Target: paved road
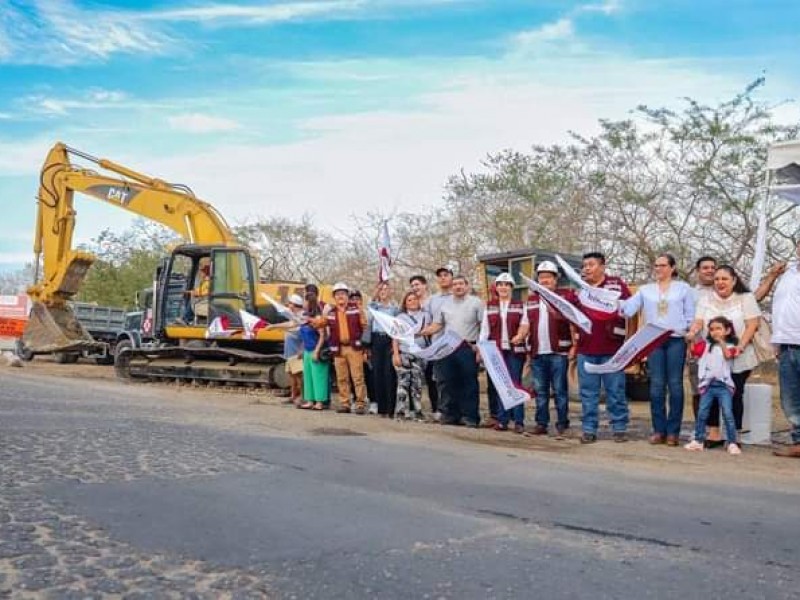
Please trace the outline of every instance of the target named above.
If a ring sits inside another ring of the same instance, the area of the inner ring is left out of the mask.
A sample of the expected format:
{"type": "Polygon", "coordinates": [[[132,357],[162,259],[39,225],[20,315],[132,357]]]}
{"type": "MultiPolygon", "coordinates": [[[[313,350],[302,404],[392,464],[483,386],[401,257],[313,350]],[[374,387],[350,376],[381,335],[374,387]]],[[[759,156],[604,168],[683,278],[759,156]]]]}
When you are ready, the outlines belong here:
{"type": "Polygon", "coordinates": [[[303,435],[272,428],[245,427],[218,418],[219,408],[205,407],[203,397],[177,402],[169,388],[41,378],[4,368],[0,375],[0,597],[249,598],[682,598],[800,598],[800,490],[777,486],[769,491],[747,484],[745,471],[734,483],[697,483],[566,463],[544,453],[486,447],[450,439],[421,444],[374,434],[360,435],[365,417],[319,414],[326,426],[303,435]]]}

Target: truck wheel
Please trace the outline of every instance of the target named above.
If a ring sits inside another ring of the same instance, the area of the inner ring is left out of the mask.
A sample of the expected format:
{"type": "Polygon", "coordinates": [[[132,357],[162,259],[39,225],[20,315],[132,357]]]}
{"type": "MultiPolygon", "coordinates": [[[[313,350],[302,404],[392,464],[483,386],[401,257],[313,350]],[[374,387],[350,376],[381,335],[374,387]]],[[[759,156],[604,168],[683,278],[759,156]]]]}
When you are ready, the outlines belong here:
{"type": "Polygon", "coordinates": [[[54,361],[59,364],[72,364],[77,362],[81,355],[75,353],[59,352],[54,352],[53,357],[54,361]]]}
{"type": "Polygon", "coordinates": [[[25,345],[21,339],[18,339],[15,345],[15,354],[22,360],[26,362],[33,360],[34,355],[25,345]]]}
{"type": "Polygon", "coordinates": [[[117,377],[123,379],[129,379],[130,377],[129,367],[130,359],[130,353],[123,351],[134,348],[132,342],[128,339],[122,339],[116,344],[114,352],[114,366],[117,377]]]}

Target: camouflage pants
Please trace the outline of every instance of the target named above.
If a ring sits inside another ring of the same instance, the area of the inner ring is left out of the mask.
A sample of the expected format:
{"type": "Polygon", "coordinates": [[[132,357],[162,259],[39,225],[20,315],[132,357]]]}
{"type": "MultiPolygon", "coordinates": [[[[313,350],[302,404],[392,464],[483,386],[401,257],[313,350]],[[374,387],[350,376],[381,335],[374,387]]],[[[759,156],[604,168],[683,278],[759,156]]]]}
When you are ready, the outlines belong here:
{"type": "Polygon", "coordinates": [[[405,417],[410,418],[421,412],[422,408],[421,398],[423,385],[425,380],[425,364],[423,360],[411,354],[401,353],[401,365],[396,367],[397,375],[397,399],[395,413],[395,418],[405,417]]]}

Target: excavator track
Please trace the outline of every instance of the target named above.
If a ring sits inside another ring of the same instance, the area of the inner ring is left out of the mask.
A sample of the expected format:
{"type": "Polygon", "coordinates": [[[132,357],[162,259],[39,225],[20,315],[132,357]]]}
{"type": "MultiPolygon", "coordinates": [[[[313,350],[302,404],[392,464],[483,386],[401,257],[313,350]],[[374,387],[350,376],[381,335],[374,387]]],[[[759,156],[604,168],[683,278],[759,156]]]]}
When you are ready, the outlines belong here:
{"type": "Polygon", "coordinates": [[[131,380],[187,383],[214,386],[220,385],[231,386],[243,386],[251,388],[288,388],[284,359],[279,354],[264,354],[235,348],[168,346],[159,348],[126,348],[115,356],[115,372],[118,378],[131,380]]]}

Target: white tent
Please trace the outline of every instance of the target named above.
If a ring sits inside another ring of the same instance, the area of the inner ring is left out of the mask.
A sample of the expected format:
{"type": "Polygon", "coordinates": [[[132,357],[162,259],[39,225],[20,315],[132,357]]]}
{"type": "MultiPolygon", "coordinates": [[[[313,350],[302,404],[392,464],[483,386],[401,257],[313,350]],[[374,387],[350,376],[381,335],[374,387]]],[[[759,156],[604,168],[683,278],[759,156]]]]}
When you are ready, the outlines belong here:
{"type": "Polygon", "coordinates": [[[794,140],[774,144],[768,148],[767,167],[769,192],[800,205],[800,140],[794,140]]]}

